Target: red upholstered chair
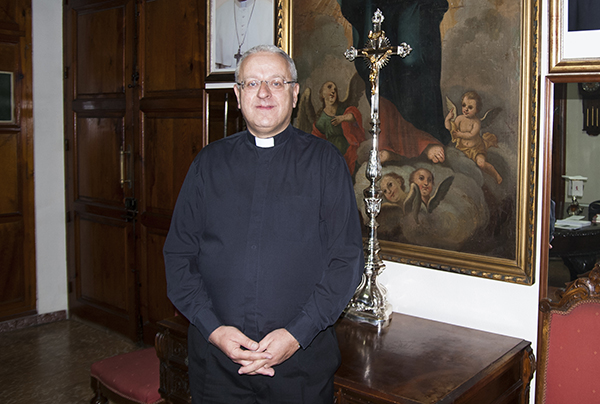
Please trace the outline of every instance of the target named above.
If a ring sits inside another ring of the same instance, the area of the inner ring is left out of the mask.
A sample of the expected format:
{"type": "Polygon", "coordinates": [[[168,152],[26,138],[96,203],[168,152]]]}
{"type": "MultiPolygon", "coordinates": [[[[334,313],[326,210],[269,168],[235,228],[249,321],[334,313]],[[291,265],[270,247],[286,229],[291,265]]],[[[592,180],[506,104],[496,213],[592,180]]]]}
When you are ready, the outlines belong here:
{"type": "Polygon", "coordinates": [[[588,276],[580,278],[567,284],[565,290],[558,292],[558,300],[543,299],[540,303],[542,331],[538,353],[538,369],[536,399],[536,404],[600,403],[600,267],[597,263],[588,276]]]}
{"type": "Polygon", "coordinates": [[[164,402],[159,393],[159,360],[153,347],[115,356],[95,362],[91,367],[91,386],[95,394],[89,403],[94,404],[107,404],[109,399],[112,403],[122,404],[152,404],[164,402]]]}

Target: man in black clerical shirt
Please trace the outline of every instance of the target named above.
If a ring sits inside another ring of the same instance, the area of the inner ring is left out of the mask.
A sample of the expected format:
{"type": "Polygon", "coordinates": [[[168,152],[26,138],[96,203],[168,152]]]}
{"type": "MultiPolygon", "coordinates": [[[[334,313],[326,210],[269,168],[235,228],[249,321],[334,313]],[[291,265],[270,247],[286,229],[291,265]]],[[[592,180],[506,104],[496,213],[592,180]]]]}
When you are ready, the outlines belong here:
{"type": "Polygon", "coordinates": [[[360,280],[364,262],[359,217],[350,176],[344,158],[331,143],[291,127],[290,118],[298,97],[297,71],[291,58],[276,46],[264,45],[246,51],[236,70],[234,92],[249,129],[205,146],[192,163],[179,195],[164,249],[169,298],[190,321],[188,344],[190,385],[193,403],[333,403],[333,376],[341,361],[333,325],[352,296],[360,280]]]}

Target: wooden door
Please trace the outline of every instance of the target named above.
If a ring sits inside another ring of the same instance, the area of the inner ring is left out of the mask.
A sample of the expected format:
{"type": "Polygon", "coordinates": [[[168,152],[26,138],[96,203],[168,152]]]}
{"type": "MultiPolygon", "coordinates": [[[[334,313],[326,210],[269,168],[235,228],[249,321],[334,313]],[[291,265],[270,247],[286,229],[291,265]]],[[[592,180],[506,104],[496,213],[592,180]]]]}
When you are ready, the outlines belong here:
{"type": "Polygon", "coordinates": [[[136,122],[131,106],[136,92],[134,57],[135,19],[135,4],[133,0],[110,1],[70,0],[65,8],[65,104],[68,235],[69,304],[71,313],[115,330],[135,340],[139,339],[139,325],[135,247],[135,207],[126,208],[136,200],[133,176],[134,134],[136,122]]]}
{"type": "Polygon", "coordinates": [[[68,199],[70,204],[69,241],[70,306],[73,313],[150,344],[154,341],[158,321],[174,315],[176,309],[167,298],[165,272],[162,250],[177,196],[191,162],[204,145],[224,135],[223,124],[227,117],[229,134],[239,130],[242,122],[232,89],[204,91],[206,42],[205,30],[206,0],[161,0],[113,1],[71,0],[66,11],[66,95],[68,199]],[[215,117],[209,126],[209,113],[215,117]]]}
{"type": "Polygon", "coordinates": [[[0,321],[36,313],[35,240],[34,211],[33,144],[32,94],[32,81],[31,0],[11,0],[2,2],[0,9],[0,321]]]}
{"type": "Polygon", "coordinates": [[[136,112],[139,130],[136,135],[136,185],[139,215],[136,225],[138,267],[140,271],[141,317],[145,342],[152,343],[157,330],[156,322],[174,315],[175,309],[166,296],[165,271],[162,250],[176,199],[188,169],[195,156],[206,143],[203,128],[205,60],[205,14],[206,0],[148,0],[139,3],[139,43],[137,54],[140,75],[139,88],[139,105],[136,112]]]}

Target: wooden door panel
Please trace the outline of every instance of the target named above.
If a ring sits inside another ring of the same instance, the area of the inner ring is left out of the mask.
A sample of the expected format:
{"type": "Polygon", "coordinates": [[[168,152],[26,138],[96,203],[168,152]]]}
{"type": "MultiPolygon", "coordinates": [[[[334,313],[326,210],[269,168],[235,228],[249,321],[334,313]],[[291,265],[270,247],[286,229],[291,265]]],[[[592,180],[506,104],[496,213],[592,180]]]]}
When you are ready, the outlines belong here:
{"type": "Polygon", "coordinates": [[[137,248],[141,283],[141,308],[145,342],[152,342],[156,328],[154,323],[173,313],[174,309],[166,296],[166,285],[162,249],[168,229],[173,208],[184,178],[193,159],[206,142],[203,135],[204,121],[203,115],[204,105],[203,91],[205,71],[205,0],[153,0],[140,2],[138,61],[140,76],[139,120],[136,147],[136,179],[135,186],[139,201],[136,233],[141,241],[137,248]]]}
{"type": "Polygon", "coordinates": [[[205,70],[204,58],[205,50],[205,16],[204,11],[206,4],[206,0],[154,0],[145,2],[144,8],[140,22],[143,31],[140,43],[140,56],[144,58],[140,65],[142,74],[144,97],[150,96],[154,93],[168,91],[190,92],[190,90],[202,91],[205,70]]]}
{"type": "Polygon", "coordinates": [[[134,258],[129,245],[133,243],[133,227],[121,220],[110,220],[105,217],[76,213],[74,221],[77,249],[76,260],[77,280],[74,292],[76,296],[70,300],[71,313],[117,331],[135,340],[138,338],[135,283],[134,258]]]}
{"type": "MultiPolygon", "coordinates": [[[[124,141],[124,117],[79,117],[77,121],[76,144],[76,165],[75,170],[76,176],[76,199],[117,206],[123,208],[124,189],[121,185],[121,171],[120,166],[121,150],[125,148],[124,141]]],[[[125,164],[123,175],[126,176],[129,167],[125,164]]],[[[129,156],[125,155],[125,160],[129,160],[129,156]]]]}
{"type": "Polygon", "coordinates": [[[153,228],[148,228],[144,231],[143,248],[144,257],[142,261],[144,270],[141,275],[144,276],[141,280],[141,309],[143,324],[144,341],[152,341],[158,331],[157,322],[174,315],[175,309],[167,296],[167,290],[165,276],[165,267],[162,253],[162,249],[167,234],[167,230],[156,230],[153,228]]]}
{"type": "Polygon", "coordinates": [[[133,257],[128,257],[128,249],[127,245],[131,238],[131,228],[124,225],[124,221],[112,221],[80,213],[76,218],[76,227],[80,240],[85,240],[78,249],[78,266],[87,270],[80,271],[81,275],[78,281],[77,288],[78,300],[85,300],[122,315],[127,315],[132,300],[127,288],[123,288],[123,285],[131,285],[130,279],[133,273],[131,266],[133,257]]]}
{"type": "Polygon", "coordinates": [[[0,69],[3,73],[4,86],[3,91],[11,101],[3,105],[2,118],[0,122],[0,322],[6,320],[36,313],[36,283],[33,150],[32,84],[31,45],[31,0],[8,0],[2,2],[0,14],[0,69]]]}
{"type": "Polygon", "coordinates": [[[173,117],[169,116],[158,116],[154,114],[149,114],[144,121],[144,150],[142,170],[144,174],[142,179],[141,196],[143,211],[148,214],[153,213],[171,215],[181,186],[191,163],[202,147],[202,129],[203,121],[201,117],[197,115],[173,117]]]}
{"type": "Polygon", "coordinates": [[[124,93],[125,73],[124,59],[125,45],[125,4],[118,7],[105,9],[81,11],[76,14],[76,28],[77,32],[76,55],[77,82],[76,91],[79,96],[87,94],[109,94],[116,93],[120,94],[124,93]]]}
{"type": "Polygon", "coordinates": [[[126,246],[129,238],[127,227],[120,221],[112,222],[105,220],[97,220],[93,217],[84,215],[78,215],[76,224],[80,239],[90,241],[81,245],[78,251],[78,265],[89,269],[81,272],[78,291],[79,299],[84,299],[126,314],[128,307],[128,296],[122,292],[122,286],[129,284],[129,272],[126,246]]]}
{"type": "Polygon", "coordinates": [[[0,216],[15,215],[20,215],[20,210],[19,183],[20,173],[18,161],[18,135],[15,133],[0,133],[0,171],[2,178],[0,182],[0,216]]]}
{"type": "Polygon", "coordinates": [[[24,265],[23,254],[23,224],[21,220],[0,223],[0,255],[0,287],[0,305],[7,314],[17,309],[25,303],[24,299],[27,294],[27,286],[23,270],[24,265]]]}
{"type": "Polygon", "coordinates": [[[132,76],[135,28],[133,0],[109,1],[87,0],[74,0],[65,4],[65,70],[68,74],[65,93],[67,154],[66,158],[68,187],[67,200],[71,221],[68,225],[68,260],[70,289],[69,304],[73,313],[122,333],[134,340],[138,340],[139,312],[136,300],[135,226],[125,207],[125,200],[134,198],[132,183],[121,184],[121,178],[132,180],[133,160],[133,120],[132,101],[133,85],[130,80],[132,76]],[[124,164],[121,170],[121,150],[130,154],[123,154],[124,164]]]}

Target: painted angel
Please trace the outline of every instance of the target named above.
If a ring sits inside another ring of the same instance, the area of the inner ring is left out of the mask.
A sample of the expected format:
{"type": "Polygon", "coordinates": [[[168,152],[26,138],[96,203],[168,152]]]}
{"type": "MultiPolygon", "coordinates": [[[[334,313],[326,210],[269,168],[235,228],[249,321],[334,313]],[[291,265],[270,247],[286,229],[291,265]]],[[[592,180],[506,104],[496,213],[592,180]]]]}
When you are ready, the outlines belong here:
{"type": "Polygon", "coordinates": [[[502,178],[493,165],[487,161],[487,149],[490,147],[498,147],[498,141],[496,135],[488,132],[481,134],[482,126],[482,122],[487,119],[489,123],[501,110],[497,108],[488,110],[481,119],[476,115],[481,111],[482,102],[481,98],[477,92],[473,91],[468,91],[461,98],[462,115],[457,115],[457,108],[446,96],[446,101],[449,112],[445,119],[445,126],[450,132],[457,149],[461,151],[468,157],[474,161],[480,169],[494,178],[499,185],[502,181],[502,178]]]}
{"type": "Polygon", "coordinates": [[[362,124],[362,116],[357,107],[361,94],[364,90],[364,84],[358,75],[354,75],[349,84],[346,100],[340,100],[337,85],[331,81],[324,82],[319,91],[319,98],[322,104],[316,114],[311,99],[311,89],[307,88],[302,94],[299,101],[298,116],[297,124],[298,128],[324,139],[328,140],[336,146],[344,156],[351,174],[355,172],[357,163],[357,151],[361,142],[365,141],[365,134],[362,124]]]}
{"type": "Polygon", "coordinates": [[[418,215],[423,205],[429,214],[437,207],[447,194],[454,179],[454,176],[448,177],[441,182],[438,187],[434,189],[435,184],[433,174],[428,169],[420,168],[412,172],[409,177],[410,189],[404,201],[404,211],[405,215],[412,214],[418,224],[419,222],[418,215]]]}

